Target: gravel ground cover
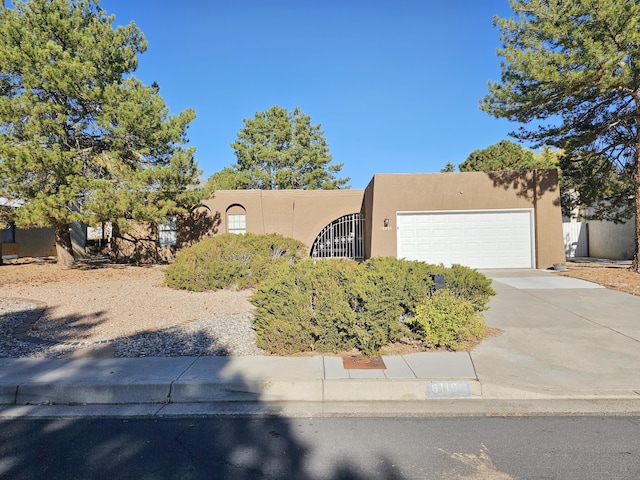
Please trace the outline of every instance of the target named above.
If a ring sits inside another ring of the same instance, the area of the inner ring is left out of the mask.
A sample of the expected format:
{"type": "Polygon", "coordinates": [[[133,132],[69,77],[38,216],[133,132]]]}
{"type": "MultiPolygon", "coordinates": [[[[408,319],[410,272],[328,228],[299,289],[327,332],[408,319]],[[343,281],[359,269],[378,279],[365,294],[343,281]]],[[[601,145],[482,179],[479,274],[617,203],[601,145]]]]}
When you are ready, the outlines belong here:
{"type": "Polygon", "coordinates": [[[164,269],[160,267],[139,267],[83,263],[74,268],[62,267],[50,261],[32,261],[27,263],[4,265],[0,267],[0,357],[36,357],[59,358],[79,355],[132,357],[153,356],[251,355],[263,353],[255,346],[255,334],[251,322],[253,308],[249,301],[250,291],[189,292],[170,289],[164,285],[164,269]],[[39,301],[47,306],[41,318],[30,327],[24,336],[15,335],[15,329],[24,323],[39,301]]]}
{"type": "MultiPolygon", "coordinates": [[[[226,355],[256,355],[265,354],[255,345],[255,334],[251,322],[253,308],[249,301],[250,291],[189,292],[170,289],[164,285],[164,268],[160,266],[146,267],[123,266],[97,262],[84,262],[73,268],[58,266],[52,260],[33,260],[0,266],[0,357],[37,357],[56,358],[92,356],[124,357],[226,355]],[[32,312],[43,304],[47,306],[37,322],[29,324],[32,312]],[[28,328],[21,334],[15,333],[27,324],[28,328]]],[[[558,274],[595,282],[611,288],[640,296],[640,276],[628,270],[628,266],[610,262],[567,263],[568,269],[558,274]]]]}

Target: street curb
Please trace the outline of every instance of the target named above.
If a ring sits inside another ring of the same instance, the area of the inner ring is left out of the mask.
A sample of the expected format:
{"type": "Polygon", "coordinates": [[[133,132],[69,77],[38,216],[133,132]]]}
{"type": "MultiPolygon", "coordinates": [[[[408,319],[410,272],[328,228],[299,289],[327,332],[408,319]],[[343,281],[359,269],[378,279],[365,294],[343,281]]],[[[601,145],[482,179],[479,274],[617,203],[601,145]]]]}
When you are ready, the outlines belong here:
{"type": "Polygon", "coordinates": [[[0,385],[0,405],[32,405],[75,404],[106,405],[131,404],[172,404],[235,402],[373,402],[398,401],[421,401],[439,399],[452,399],[465,400],[482,397],[481,383],[474,379],[454,379],[450,382],[440,379],[433,381],[426,379],[293,379],[234,379],[210,382],[177,380],[173,381],[139,381],[130,384],[97,382],[63,383],[25,381],[17,385],[0,385]],[[433,394],[432,385],[464,385],[463,393],[457,390],[449,394],[433,394]]]}
{"type": "Polygon", "coordinates": [[[520,417],[543,416],[598,416],[635,417],[640,416],[640,401],[636,399],[590,399],[567,398],[550,400],[494,400],[476,399],[460,401],[450,400],[440,400],[393,402],[236,402],[147,404],[101,405],[22,405],[0,406],[0,422],[16,419],[95,418],[175,418],[219,416],[241,416],[299,418],[341,417],[346,418],[379,418],[386,417],[409,418],[448,417],[520,417]]]}

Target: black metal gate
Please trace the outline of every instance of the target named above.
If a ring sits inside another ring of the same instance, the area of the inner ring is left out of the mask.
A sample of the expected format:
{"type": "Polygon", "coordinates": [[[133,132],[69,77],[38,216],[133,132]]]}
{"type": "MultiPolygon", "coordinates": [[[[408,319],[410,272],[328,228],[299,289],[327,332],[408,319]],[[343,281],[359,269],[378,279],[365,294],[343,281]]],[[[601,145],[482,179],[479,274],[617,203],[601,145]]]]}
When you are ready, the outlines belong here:
{"type": "Polygon", "coordinates": [[[348,258],[360,261],[364,259],[363,246],[363,227],[364,219],[360,213],[356,213],[343,216],[325,227],[319,234],[314,242],[311,252],[312,258],[348,258]]]}

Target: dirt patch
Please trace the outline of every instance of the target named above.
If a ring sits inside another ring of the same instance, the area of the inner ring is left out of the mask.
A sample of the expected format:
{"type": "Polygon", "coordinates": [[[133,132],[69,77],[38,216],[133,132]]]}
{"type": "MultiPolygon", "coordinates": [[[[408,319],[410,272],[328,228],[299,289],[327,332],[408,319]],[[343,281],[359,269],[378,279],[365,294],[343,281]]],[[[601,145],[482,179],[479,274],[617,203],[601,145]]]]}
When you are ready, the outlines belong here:
{"type": "Polygon", "coordinates": [[[559,275],[585,280],[598,284],[610,289],[624,292],[635,295],[640,296],[640,274],[632,271],[628,265],[612,262],[601,261],[597,262],[569,262],[567,265],[567,271],[559,272],[559,275]]]}
{"type": "MultiPolygon", "coordinates": [[[[403,355],[427,351],[434,352],[450,351],[447,348],[431,348],[425,349],[425,346],[421,342],[409,339],[381,347],[381,355],[403,355]]],[[[498,336],[502,334],[503,330],[493,327],[487,326],[484,337],[481,339],[470,340],[460,344],[456,351],[461,352],[469,352],[472,350],[486,338],[498,336]]]]}

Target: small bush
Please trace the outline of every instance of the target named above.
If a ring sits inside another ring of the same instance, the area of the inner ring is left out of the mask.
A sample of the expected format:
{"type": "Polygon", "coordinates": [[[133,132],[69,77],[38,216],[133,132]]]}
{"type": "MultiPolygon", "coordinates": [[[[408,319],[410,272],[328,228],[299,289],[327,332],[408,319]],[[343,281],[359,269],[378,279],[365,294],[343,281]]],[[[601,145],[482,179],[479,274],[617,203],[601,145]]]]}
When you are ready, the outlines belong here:
{"type": "Polygon", "coordinates": [[[465,341],[480,339],[484,337],[486,328],[475,306],[470,302],[447,290],[439,290],[425,303],[417,307],[416,316],[407,321],[410,326],[429,347],[442,347],[455,350],[465,341]]]}
{"type": "Polygon", "coordinates": [[[483,302],[493,292],[487,279],[473,270],[458,266],[451,269],[391,258],[376,258],[359,265],[352,261],[338,260],[315,261],[308,259],[295,264],[285,264],[271,269],[250,300],[257,308],[254,322],[259,346],[274,353],[287,354],[308,351],[340,353],[355,347],[365,354],[376,354],[381,347],[407,336],[413,336],[424,341],[429,346],[455,349],[460,343],[473,338],[482,338],[484,327],[478,312],[486,307],[483,302]],[[446,289],[435,292],[431,273],[445,274],[446,289]]]}
{"type": "Polygon", "coordinates": [[[482,274],[475,270],[465,266],[454,264],[451,268],[447,268],[441,265],[428,265],[427,267],[430,273],[438,274],[442,274],[445,279],[446,289],[457,297],[469,301],[477,311],[485,310],[490,297],[496,294],[491,285],[491,280],[482,274]]]}
{"type": "Polygon", "coordinates": [[[295,262],[299,261],[306,256],[306,247],[301,242],[275,234],[261,235],[248,233],[243,235],[225,234],[204,240],[179,252],[174,263],[167,268],[165,279],[167,285],[173,288],[197,291],[231,288],[242,289],[255,287],[260,280],[265,277],[267,272],[274,264],[295,262]]]}
{"type": "Polygon", "coordinates": [[[375,353],[383,346],[409,334],[404,320],[414,315],[417,305],[427,300],[433,288],[433,282],[424,263],[401,260],[390,257],[372,259],[360,265],[356,281],[348,286],[351,306],[356,315],[356,328],[355,335],[357,348],[367,354],[375,353]]]}
{"type": "Polygon", "coordinates": [[[322,261],[318,262],[308,259],[296,264],[282,264],[272,269],[253,295],[251,301],[257,308],[254,320],[258,346],[273,353],[288,354],[307,351],[334,352],[349,350],[355,346],[355,339],[353,335],[355,323],[355,313],[351,310],[346,287],[355,280],[357,264],[351,261],[322,261]]]}
{"type": "Polygon", "coordinates": [[[434,290],[428,266],[418,262],[410,262],[393,258],[376,258],[359,265],[352,261],[344,260],[306,260],[296,264],[273,269],[264,281],[260,283],[251,300],[257,309],[254,321],[259,346],[275,353],[292,353],[306,351],[330,352],[337,353],[355,348],[366,354],[376,354],[381,347],[411,334],[406,321],[415,315],[418,305],[426,303],[434,290]]]}

